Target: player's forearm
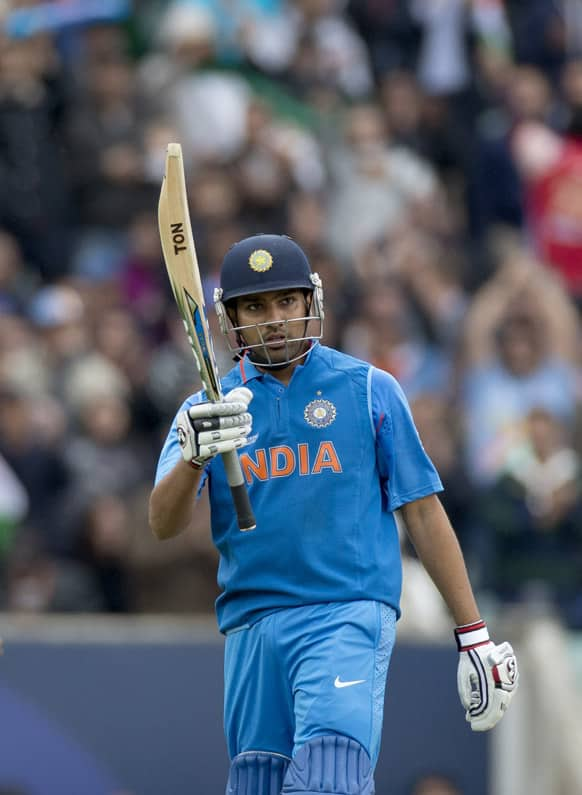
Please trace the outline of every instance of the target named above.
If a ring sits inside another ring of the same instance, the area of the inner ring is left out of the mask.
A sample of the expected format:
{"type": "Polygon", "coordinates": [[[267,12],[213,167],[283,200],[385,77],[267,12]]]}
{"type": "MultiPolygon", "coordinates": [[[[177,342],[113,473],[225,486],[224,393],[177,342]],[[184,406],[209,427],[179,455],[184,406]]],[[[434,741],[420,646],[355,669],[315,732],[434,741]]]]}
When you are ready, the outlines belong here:
{"type": "Polygon", "coordinates": [[[439,499],[434,495],[406,505],[401,510],[408,534],[423,565],[442,596],[457,625],[467,624],[479,619],[479,613],[462,554],[457,538],[439,499]]]}
{"type": "Polygon", "coordinates": [[[156,485],[151,494],[149,502],[149,524],[154,534],[161,540],[173,537],[184,531],[191,524],[195,503],[195,497],[199,484],[202,472],[194,469],[184,462],[180,460],[172,470],[156,485]]]}

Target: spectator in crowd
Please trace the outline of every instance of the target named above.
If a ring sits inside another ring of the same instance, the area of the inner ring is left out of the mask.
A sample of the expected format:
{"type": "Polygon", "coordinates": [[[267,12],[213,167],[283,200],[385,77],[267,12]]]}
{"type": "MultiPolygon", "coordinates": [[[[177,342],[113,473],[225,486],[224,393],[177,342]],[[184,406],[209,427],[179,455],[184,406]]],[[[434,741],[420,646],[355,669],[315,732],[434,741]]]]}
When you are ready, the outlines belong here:
{"type": "Polygon", "coordinates": [[[377,2],[377,0],[349,0],[347,10],[367,44],[376,77],[380,77],[398,68],[410,69],[416,67],[420,38],[420,28],[413,14],[409,0],[394,0],[388,3],[377,2]]]}
{"type": "Polygon", "coordinates": [[[509,452],[523,437],[525,417],[533,407],[542,407],[563,420],[573,422],[576,412],[578,396],[577,370],[578,366],[579,322],[575,307],[561,286],[550,273],[518,249],[506,253],[495,276],[477,293],[467,315],[465,329],[465,348],[461,378],[461,398],[465,424],[465,448],[470,478],[478,485],[490,484],[506,463],[509,452]]]}
{"type": "MultiPolygon", "coordinates": [[[[149,393],[147,383],[151,358],[145,329],[127,309],[121,306],[109,306],[101,315],[97,322],[94,334],[96,352],[103,357],[103,364],[109,366],[113,373],[124,378],[116,378],[120,385],[119,393],[125,395],[130,413],[132,427],[137,435],[145,441],[152,439],[152,428],[156,427],[160,420],[160,415],[149,393]]],[[[93,387],[93,395],[98,391],[93,387]]],[[[89,379],[91,375],[89,366],[89,379]]]]}
{"type": "Polygon", "coordinates": [[[335,255],[349,267],[351,261],[363,247],[387,232],[400,222],[412,204],[428,197],[436,188],[434,171],[409,150],[391,146],[384,119],[378,106],[373,103],[354,106],[346,114],[343,140],[330,155],[330,168],[333,191],[329,201],[328,230],[328,242],[335,255]]]}
{"type": "Polygon", "coordinates": [[[38,532],[32,532],[21,536],[16,542],[11,550],[6,563],[4,604],[7,610],[22,613],[36,613],[51,612],[60,613],[83,612],[101,612],[107,608],[94,584],[91,573],[80,564],[65,556],[56,556],[48,550],[38,532]]]}
{"type": "Polygon", "coordinates": [[[549,3],[544,0],[531,0],[525,5],[518,0],[506,0],[507,13],[511,29],[515,56],[518,61],[535,65],[554,78],[562,66],[567,55],[567,46],[568,36],[567,29],[568,7],[577,5],[567,0],[562,4],[549,3]]]}
{"type": "Polygon", "coordinates": [[[43,405],[41,400],[35,401],[34,397],[14,387],[5,387],[0,393],[0,453],[24,489],[26,510],[22,518],[42,537],[44,549],[49,553],[58,555],[66,550],[65,537],[66,494],[71,481],[71,475],[62,451],[58,445],[45,440],[39,426],[37,412],[42,411],[43,405]]]}
{"type": "MultiPolygon", "coordinates": [[[[269,13],[265,13],[265,2],[261,14],[254,13],[254,19],[247,13],[247,21],[243,28],[241,38],[247,59],[255,67],[266,74],[288,80],[309,93],[311,87],[324,86],[352,99],[366,97],[373,89],[373,79],[368,48],[349,19],[343,12],[343,3],[339,0],[297,0],[292,3],[271,0],[269,13]]],[[[254,4],[246,2],[247,8],[254,4]]]]}
{"type": "Polygon", "coordinates": [[[375,366],[392,373],[400,383],[410,401],[420,394],[427,393],[445,394],[450,374],[447,359],[439,349],[427,342],[423,335],[401,285],[396,280],[382,282],[375,282],[373,291],[366,290],[363,296],[361,309],[344,330],[342,345],[346,351],[359,358],[364,358],[375,366]]]}
{"type": "Polygon", "coordinates": [[[165,118],[176,131],[183,146],[187,162],[191,165],[210,160],[224,163],[239,151],[244,141],[246,119],[251,93],[248,83],[239,74],[218,69],[215,62],[216,26],[211,10],[199,6],[181,3],[169,5],[164,12],[152,51],[146,54],[139,64],[137,75],[139,89],[152,116],[165,118]]]}
{"type": "Polygon", "coordinates": [[[18,389],[25,393],[46,392],[48,388],[50,377],[43,359],[43,354],[36,329],[30,321],[27,316],[18,311],[14,301],[7,297],[0,304],[0,385],[18,389]]]}
{"type": "Polygon", "coordinates": [[[212,268],[214,259],[212,255],[215,237],[220,235],[220,230],[234,223],[241,218],[244,206],[241,194],[242,186],[237,178],[236,165],[228,170],[216,164],[207,163],[197,169],[187,182],[187,187],[189,194],[189,203],[195,229],[196,244],[201,268],[205,277],[212,268]]]}
{"type": "Polygon", "coordinates": [[[356,282],[344,274],[339,262],[323,247],[313,251],[310,258],[313,268],[325,282],[326,286],[325,331],[326,344],[331,345],[336,340],[338,345],[344,329],[349,319],[353,318],[354,298],[357,292],[356,282]]]}
{"type": "Polygon", "coordinates": [[[289,121],[277,121],[265,103],[254,101],[250,104],[246,125],[245,141],[233,163],[237,192],[240,202],[240,214],[247,228],[254,230],[261,225],[280,227],[285,223],[287,195],[296,190],[317,191],[323,186],[324,172],[319,149],[313,137],[306,131],[289,121]]]}
{"type": "Polygon", "coordinates": [[[257,224],[265,223],[269,226],[279,227],[284,223],[285,209],[285,197],[292,187],[292,177],[291,172],[281,153],[278,152],[270,128],[271,121],[268,109],[262,104],[252,102],[248,113],[244,143],[234,162],[234,166],[241,205],[241,213],[248,228],[257,228],[257,224]]]}
{"type": "Polygon", "coordinates": [[[76,556],[83,562],[94,578],[95,588],[105,609],[109,612],[127,612],[132,606],[129,571],[128,552],[131,535],[130,530],[132,518],[127,502],[115,493],[103,492],[89,499],[81,518],[76,556]]]}
{"type": "Polygon", "coordinates": [[[505,225],[521,229],[524,215],[521,179],[511,150],[512,133],[518,124],[529,121],[546,122],[550,120],[552,108],[552,88],[544,73],[532,66],[508,64],[495,89],[498,95],[491,97],[491,104],[478,118],[468,185],[471,230],[474,240],[479,244],[484,243],[489,229],[496,225],[505,225]]]}
{"type": "Polygon", "coordinates": [[[79,426],[78,431],[67,447],[66,456],[72,476],[71,491],[75,498],[83,503],[87,500],[103,493],[110,493],[128,497],[152,470],[141,454],[143,446],[135,440],[130,421],[131,417],[127,401],[121,394],[109,393],[85,394],[79,406],[79,426]]]}
{"type": "Polygon", "coordinates": [[[74,273],[95,279],[110,277],[116,274],[127,245],[126,236],[129,223],[139,210],[151,207],[155,194],[149,183],[145,165],[143,137],[145,110],[140,102],[134,65],[125,53],[114,52],[86,61],[84,70],[77,79],[76,100],[67,115],[67,160],[75,201],[77,236],[74,260],[74,273]]]}
{"type": "Polygon", "coordinates": [[[223,0],[175,0],[170,6],[169,13],[183,19],[193,18],[195,14],[203,15],[212,25],[215,32],[214,54],[219,63],[240,64],[248,60],[274,69],[281,59],[281,50],[285,51],[290,45],[285,0],[223,0]]]}
{"type": "MultiPolygon", "coordinates": [[[[163,342],[156,346],[151,356],[146,381],[147,394],[162,418],[171,419],[171,413],[178,402],[192,392],[193,385],[200,383],[193,366],[192,352],[187,338],[184,332],[183,322],[177,313],[168,313],[165,338],[163,342]]],[[[215,351],[218,360],[219,349],[215,351]]]]}
{"type": "Polygon", "coordinates": [[[468,40],[470,17],[470,4],[462,0],[443,0],[436,4],[428,0],[414,0],[411,4],[412,12],[421,27],[421,42],[417,68],[419,81],[427,93],[451,95],[459,93],[468,88],[471,80],[471,73],[468,46],[468,40]]]}
{"type": "Polygon", "coordinates": [[[67,413],[71,413],[71,401],[76,398],[71,392],[75,381],[80,380],[88,386],[82,375],[88,361],[92,361],[95,357],[87,309],[79,290],[63,284],[45,286],[40,288],[30,303],[29,314],[33,329],[36,333],[36,346],[40,354],[38,379],[46,394],[59,400],[67,413]]]}
{"type": "Polygon", "coordinates": [[[582,629],[582,457],[568,444],[569,426],[545,408],[533,407],[526,416],[524,440],[512,448],[506,463],[490,488],[483,492],[477,512],[480,527],[484,577],[483,586],[503,602],[543,598],[569,627],[582,629]]]}
{"type": "Polygon", "coordinates": [[[411,8],[422,29],[421,47],[416,71],[420,83],[429,99],[439,98],[440,103],[430,103],[433,111],[446,106],[465,150],[474,134],[476,117],[483,101],[476,89],[476,82],[490,80],[494,85],[505,67],[509,66],[511,42],[503,0],[441,0],[436,4],[428,0],[412,0],[411,8]]]}
{"type": "Polygon", "coordinates": [[[441,180],[452,189],[458,189],[459,182],[462,178],[461,174],[468,166],[470,131],[467,127],[453,123],[450,101],[446,96],[430,95],[423,92],[413,72],[404,70],[395,70],[383,75],[379,83],[379,101],[384,113],[390,138],[394,146],[404,147],[414,152],[435,168],[441,180]]]}
{"type": "Polygon", "coordinates": [[[457,247],[429,228],[422,229],[421,214],[417,214],[414,230],[410,221],[397,228],[357,261],[358,272],[364,281],[366,292],[371,292],[375,280],[380,280],[383,274],[388,274],[397,279],[410,302],[410,308],[418,317],[419,325],[425,337],[442,349],[451,360],[455,355],[459,340],[459,329],[466,312],[469,299],[462,282],[463,261],[457,247]]]}
{"type": "Polygon", "coordinates": [[[63,76],[52,40],[49,36],[40,35],[15,41],[0,35],[0,205],[0,224],[16,236],[25,256],[45,280],[50,281],[69,272],[71,248],[71,206],[65,163],[62,156],[63,118],[66,100],[63,76]]]}
{"type": "Polygon", "coordinates": [[[326,249],[325,243],[326,225],[326,210],[320,193],[316,191],[299,190],[292,193],[288,198],[286,206],[287,213],[286,218],[286,225],[290,234],[302,247],[305,251],[309,253],[326,249]]]}
{"type": "Polygon", "coordinates": [[[512,142],[513,156],[524,187],[525,220],[533,251],[540,260],[558,274],[574,300],[582,307],[582,104],[572,109],[564,134],[560,135],[541,123],[529,122],[522,123],[515,129],[512,142]]]}
{"type": "Polygon", "coordinates": [[[182,535],[161,546],[152,534],[144,533],[143,528],[147,520],[147,487],[136,493],[130,502],[133,530],[131,534],[128,559],[130,591],[133,609],[142,612],[182,613],[189,614],[195,613],[208,614],[214,610],[214,603],[220,592],[216,580],[217,554],[209,535],[203,531],[209,526],[210,513],[207,495],[201,497],[195,527],[201,531],[182,535]]]}
{"type": "Polygon", "coordinates": [[[118,278],[119,302],[123,313],[128,308],[140,327],[140,331],[147,342],[158,343],[164,338],[165,314],[171,299],[170,289],[162,258],[159,236],[155,216],[150,212],[140,211],[130,222],[128,226],[127,254],[120,264],[118,278]]]}

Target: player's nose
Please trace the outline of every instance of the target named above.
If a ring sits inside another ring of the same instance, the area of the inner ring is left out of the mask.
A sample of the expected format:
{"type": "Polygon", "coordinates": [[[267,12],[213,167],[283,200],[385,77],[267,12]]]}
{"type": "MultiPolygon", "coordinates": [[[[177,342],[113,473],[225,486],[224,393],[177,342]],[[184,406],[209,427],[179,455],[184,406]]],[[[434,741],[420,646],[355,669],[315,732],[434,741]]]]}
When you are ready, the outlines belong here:
{"type": "Polygon", "coordinates": [[[279,323],[283,322],[286,318],[285,317],[284,310],[275,302],[270,302],[265,308],[265,322],[270,323],[279,323]]]}

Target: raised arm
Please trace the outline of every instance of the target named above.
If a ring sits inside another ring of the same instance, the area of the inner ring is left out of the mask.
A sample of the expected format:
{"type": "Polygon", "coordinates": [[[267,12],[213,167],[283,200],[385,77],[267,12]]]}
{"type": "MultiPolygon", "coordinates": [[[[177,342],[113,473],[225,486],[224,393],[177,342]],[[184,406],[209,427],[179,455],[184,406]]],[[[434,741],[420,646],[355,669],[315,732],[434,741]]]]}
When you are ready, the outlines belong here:
{"type": "Polygon", "coordinates": [[[549,353],[576,365],[578,353],[579,319],[575,305],[552,271],[539,263],[519,247],[515,247],[506,256],[495,275],[478,291],[466,316],[464,330],[464,360],[469,367],[479,364],[493,357],[495,350],[495,334],[502,320],[513,310],[531,312],[542,321],[549,353]]]}
{"type": "Polygon", "coordinates": [[[530,277],[529,267],[518,256],[507,260],[501,264],[496,274],[478,290],[466,315],[463,331],[463,356],[465,365],[471,367],[482,364],[495,356],[496,350],[495,334],[501,323],[508,313],[512,305],[527,287],[530,277]]]}
{"type": "Polygon", "coordinates": [[[216,455],[236,450],[245,445],[252,426],[252,416],[247,410],[253,394],[247,387],[237,387],[224,396],[220,402],[203,402],[195,404],[178,413],[173,431],[171,431],[166,444],[173,438],[173,445],[180,448],[181,456],[170,471],[159,480],[152,492],[149,503],[149,523],[155,535],[161,540],[174,537],[189,527],[192,522],[195,500],[204,468],[216,455]]]}

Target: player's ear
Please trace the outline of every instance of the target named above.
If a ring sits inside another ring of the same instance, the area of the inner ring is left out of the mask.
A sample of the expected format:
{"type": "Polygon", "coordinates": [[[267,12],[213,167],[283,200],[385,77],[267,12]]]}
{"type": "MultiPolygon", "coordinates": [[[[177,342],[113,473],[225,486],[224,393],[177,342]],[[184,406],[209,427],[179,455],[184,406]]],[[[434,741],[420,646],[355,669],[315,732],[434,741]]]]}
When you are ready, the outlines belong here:
{"type": "Polygon", "coordinates": [[[227,315],[233,326],[238,325],[237,318],[237,299],[233,299],[226,304],[225,305],[225,310],[227,315]]]}
{"type": "MultiPolygon", "coordinates": [[[[238,322],[237,311],[239,298],[234,298],[225,305],[225,310],[230,321],[233,327],[238,327],[238,322]]],[[[246,342],[241,332],[236,332],[235,335],[237,345],[242,348],[246,348],[246,342]]]]}

